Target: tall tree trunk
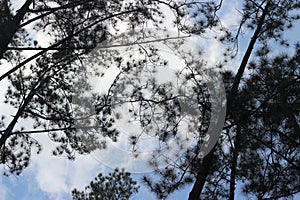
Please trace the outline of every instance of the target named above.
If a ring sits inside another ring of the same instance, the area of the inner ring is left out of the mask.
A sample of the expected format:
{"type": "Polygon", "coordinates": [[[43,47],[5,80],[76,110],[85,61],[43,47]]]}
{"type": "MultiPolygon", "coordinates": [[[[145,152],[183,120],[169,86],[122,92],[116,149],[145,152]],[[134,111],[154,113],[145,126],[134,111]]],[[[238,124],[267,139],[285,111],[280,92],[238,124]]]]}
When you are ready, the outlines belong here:
{"type": "Polygon", "coordinates": [[[4,54],[6,51],[9,44],[12,40],[13,37],[17,31],[19,27],[20,22],[24,19],[25,14],[29,11],[29,7],[33,0],[26,0],[26,1],[22,7],[18,10],[16,15],[11,19],[10,20],[9,14],[10,16],[10,12],[8,9],[8,4],[7,0],[5,2],[4,0],[1,10],[4,9],[7,16],[6,18],[3,18],[3,20],[1,24],[2,28],[1,26],[0,41],[1,41],[0,46],[0,59],[2,59],[4,54]]]}
{"type": "MultiPolygon", "coordinates": [[[[269,10],[268,11],[271,1],[269,0],[268,1],[263,11],[258,24],[249,44],[242,60],[240,66],[236,75],[230,92],[227,98],[227,108],[228,112],[226,113],[230,113],[234,104],[234,100],[238,92],[238,88],[242,77],[246,68],[248,62],[254,47],[261,32],[263,25],[265,21],[265,18],[269,10]]],[[[202,163],[194,184],[189,196],[189,200],[195,200],[199,199],[208,175],[209,173],[209,169],[211,168],[212,164],[212,156],[215,150],[215,148],[213,148],[211,152],[204,158],[203,163],[202,163]]]]}
{"type": "Polygon", "coordinates": [[[251,39],[247,49],[245,53],[239,68],[234,80],[230,93],[228,97],[229,104],[227,105],[233,105],[231,102],[235,97],[238,91],[238,89],[240,82],[245,70],[250,57],[253,50],[255,44],[256,44],[258,37],[261,32],[261,30],[265,21],[265,19],[266,15],[267,15],[271,0],[268,0],[268,1],[262,14],[260,18],[259,22],[255,31],[251,39]]]}
{"type": "Polygon", "coordinates": [[[189,200],[198,200],[205,183],[207,175],[208,175],[210,167],[211,167],[213,158],[214,149],[210,151],[210,153],[205,156],[203,160],[199,170],[197,174],[196,181],[189,195],[189,200]]]}
{"type": "Polygon", "coordinates": [[[232,157],[231,166],[230,184],[230,193],[229,200],[234,200],[235,192],[235,188],[236,180],[235,182],[236,177],[236,173],[237,161],[239,153],[239,149],[241,140],[241,130],[239,125],[237,125],[236,137],[235,137],[233,153],[232,157]]]}

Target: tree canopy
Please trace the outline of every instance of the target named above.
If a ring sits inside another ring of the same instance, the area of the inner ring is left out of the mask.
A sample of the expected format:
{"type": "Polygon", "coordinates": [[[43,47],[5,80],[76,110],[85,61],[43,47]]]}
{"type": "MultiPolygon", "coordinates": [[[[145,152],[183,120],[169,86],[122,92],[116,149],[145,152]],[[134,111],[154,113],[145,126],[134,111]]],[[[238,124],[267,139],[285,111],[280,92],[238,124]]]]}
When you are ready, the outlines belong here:
{"type": "Polygon", "coordinates": [[[116,199],[125,200],[129,199],[132,195],[138,192],[139,187],[135,181],[130,177],[130,173],[124,171],[124,169],[120,170],[116,168],[113,173],[109,173],[108,176],[104,176],[100,172],[93,182],[91,181],[90,185],[86,187],[84,191],[79,191],[75,188],[72,192],[73,200],[112,200],[116,199]]]}
{"type": "MultiPolygon", "coordinates": [[[[41,147],[31,134],[44,132],[49,134],[49,138],[59,144],[57,148],[53,153],[56,155],[66,153],[71,160],[76,152],[85,153],[89,151],[83,146],[81,137],[85,137],[86,135],[76,133],[74,126],[74,119],[72,115],[71,102],[76,84],[82,84],[76,93],[84,92],[89,86],[82,82],[78,72],[84,68],[82,61],[91,50],[111,36],[119,32],[118,23],[128,26],[129,31],[137,26],[144,27],[147,20],[152,22],[153,26],[158,26],[164,17],[158,6],[163,4],[173,11],[177,25],[180,29],[189,31],[189,25],[182,19],[187,18],[187,13],[180,11],[185,7],[201,7],[206,5],[198,2],[183,3],[179,6],[160,1],[139,1],[135,2],[111,1],[39,1],[27,0],[14,15],[11,6],[11,1],[1,0],[3,18],[1,27],[5,27],[1,33],[1,54],[1,58],[13,63],[13,67],[2,74],[0,80],[8,79],[11,83],[8,89],[5,102],[18,109],[10,121],[5,121],[3,116],[0,144],[1,148],[1,163],[8,167],[8,171],[19,174],[28,164],[33,146],[37,147],[37,152],[41,151],[41,147]],[[39,46],[40,42],[35,40],[27,33],[26,28],[29,24],[39,33],[45,32],[51,39],[49,46],[45,47],[39,46]],[[16,129],[19,119],[34,119],[33,129],[24,130],[24,126],[16,129]],[[38,52],[26,57],[19,51],[33,50],[38,52]]],[[[104,131],[107,136],[115,137],[115,131],[110,132],[104,131]]],[[[103,121],[103,126],[110,122],[103,121]]],[[[82,119],[86,116],[78,116],[82,119]]],[[[97,61],[101,63],[101,58],[97,61]]],[[[100,149],[102,144],[98,144],[100,149]]],[[[205,15],[209,14],[203,11],[205,15]]]]}
{"type": "MultiPolygon", "coordinates": [[[[107,148],[106,140],[118,142],[121,132],[116,125],[125,113],[143,129],[142,133],[134,133],[129,137],[133,154],[137,157],[142,134],[156,137],[161,148],[154,152],[149,163],[157,175],[144,177],[143,181],[158,198],[166,198],[175,191],[192,184],[189,199],[235,199],[237,188],[241,188],[246,197],[258,199],[270,199],[291,198],[300,191],[299,165],[300,123],[299,44],[285,37],[286,31],[291,30],[300,18],[298,0],[245,0],[237,7],[239,20],[235,28],[225,26],[221,13],[226,7],[227,1],[184,1],[140,0],[136,1],[98,0],[49,1],[25,0],[18,10],[13,9],[14,0],[0,0],[0,64],[5,67],[0,76],[1,83],[8,85],[4,104],[14,108],[15,112],[11,116],[3,115],[0,121],[0,163],[4,166],[5,174],[20,174],[29,164],[33,150],[39,153],[43,148],[34,137],[34,133],[46,133],[57,145],[52,155],[66,155],[70,159],[75,159],[77,153],[84,154],[107,148]],[[217,63],[208,63],[201,49],[196,55],[180,49],[185,37],[196,36],[201,42],[207,39],[205,33],[216,33],[215,40],[225,47],[217,63]],[[155,43],[161,42],[184,61],[185,66],[175,73],[180,87],[174,92],[174,81],[161,83],[155,75],[161,73],[159,69],[166,67],[170,76],[172,68],[155,43]],[[227,106],[225,123],[220,136],[210,152],[201,157],[201,149],[205,144],[210,125],[221,120],[214,116],[214,106],[217,102],[227,106]],[[102,79],[110,68],[116,68],[118,72],[107,92],[93,92],[91,84],[87,81],[91,75],[102,79]],[[214,95],[222,92],[221,86],[215,84],[213,89],[207,82],[216,82],[215,76],[206,77],[208,69],[222,75],[227,98],[227,102],[218,102],[214,95]],[[173,42],[168,34],[163,34],[165,20],[170,14],[177,34],[173,42]],[[180,137],[181,126],[184,116],[187,123],[187,132],[196,142],[189,146],[184,145],[186,141],[180,137]],[[163,153],[170,152],[172,139],[180,149],[180,155],[168,157],[163,153]],[[49,42],[39,41],[29,30],[48,38],[49,42]],[[241,52],[241,40],[248,40],[245,51],[241,52]],[[124,114],[115,111],[125,105],[124,114]],[[117,48],[106,48],[115,43],[117,48]],[[4,63],[11,63],[8,70],[4,63]],[[275,51],[274,47],[286,52],[275,51]],[[138,48],[130,48],[134,43],[138,48]],[[86,92],[90,92],[91,96],[86,96],[86,92]]],[[[72,197],[91,198],[96,190],[104,196],[119,195],[116,193],[104,194],[104,188],[117,186],[106,184],[104,180],[113,180],[119,184],[129,184],[125,199],[138,190],[128,173],[116,171],[106,178],[101,175],[89,187],[93,192],[88,194],[75,190],[72,197]]]]}

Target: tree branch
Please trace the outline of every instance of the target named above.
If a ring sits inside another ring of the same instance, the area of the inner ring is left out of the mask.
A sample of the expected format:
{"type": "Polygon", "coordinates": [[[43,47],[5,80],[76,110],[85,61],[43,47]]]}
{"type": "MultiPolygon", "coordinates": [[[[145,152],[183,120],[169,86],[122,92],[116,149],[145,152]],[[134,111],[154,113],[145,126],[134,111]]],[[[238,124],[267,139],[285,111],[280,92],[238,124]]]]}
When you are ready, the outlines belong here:
{"type": "Polygon", "coordinates": [[[269,144],[258,137],[250,132],[247,133],[252,136],[255,139],[261,143],[265,146],[272,150],[275,153],[281,157],[290,164],[297,170],[300,171],[300,166],[299,166],[294,163],[288,158],[284,155],[275,149],[270,145],[269,144]]]}
{"type": "Polygon", "coordinates": [[[12,20],[7,20],[3,23],[1,28],[3,32],[3,33],[0,34],[1,37],[0,38],[1,41],[0,46],[0,59],[2,59],[4,54],[7,50],[7,47],[12,40],[19,27],[19,25],[21,21],[24,17],[27,12],[28,12],[30,4],[31,4],[33,0],[26,0],[26,1],[22,7],[18,10],[16,15],[14,16],[12,20]]]}
{"type": "Polygon", "coordinates": [[[29,62],[42,55],[48,51],[50,49],[56,48],[73,37],[88,29],[105,20],[109,19],[113,17],[119,16],[133,12],[139,11],[139,9],[133,9],[135,10],[131,10],[125,11],[108,16],[100,19],[94,22],[80,30],[64,38],[58,42],[52,45],[38,53],[30,57],[23,61],[19,64],[4,74],[0,77],[0,81],[1,81],[9,75],[11,74],[29,62]]]}

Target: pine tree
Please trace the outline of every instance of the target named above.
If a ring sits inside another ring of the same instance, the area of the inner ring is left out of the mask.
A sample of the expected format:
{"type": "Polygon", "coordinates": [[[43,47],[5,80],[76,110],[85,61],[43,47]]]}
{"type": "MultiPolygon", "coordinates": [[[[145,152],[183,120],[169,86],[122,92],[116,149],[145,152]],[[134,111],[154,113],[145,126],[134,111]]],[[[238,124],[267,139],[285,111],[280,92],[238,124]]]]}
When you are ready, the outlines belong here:
{"type": "Polygon", "coordinates": [[[99,173],[95,180],[90,182],[89,186],[85,187],[85,191],[79,191],[75,188],[72,192],[73,200],[116,200],[114,199],[123,200],[127,200],[133,195],[138,192],[139,187],[137,184],[137,182],[132,179],[129,172],[125,172],[124,169],[120,170],[116,168],[113,173],[109,173],[107,176],[103,176],[103,174],[99,173]]]}

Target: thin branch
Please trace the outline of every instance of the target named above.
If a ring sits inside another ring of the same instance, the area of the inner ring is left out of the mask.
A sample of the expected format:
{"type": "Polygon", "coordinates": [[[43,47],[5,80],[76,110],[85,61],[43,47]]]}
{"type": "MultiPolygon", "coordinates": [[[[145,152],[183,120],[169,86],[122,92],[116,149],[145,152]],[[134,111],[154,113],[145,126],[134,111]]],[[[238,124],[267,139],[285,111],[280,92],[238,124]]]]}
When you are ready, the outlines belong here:
{"type": "Polygon", "coordinates": [[[23,46],[25,47],[8,47],[7,50],[16,50],[20,51],[27,50],[50,50],[48,51],[53,50],[78,50],[89,49],[93,49],[96,47],[88,47],[90,46],[82,47],[54,47],[55,48],[47,47],[29,47],[23,46]]]}
{"type": "Polygon", "coordinates": [[[281,157],[290,164],[297,170],[300,171],[300,166],[299,166],[294,163],[288,158],[284,155],[275,149],[269,144],[258,137],[250,132],[247,133],[252,136],[255,139],[261,143],[265,146],[267,147],[275,153],[281,157]]]}
{"type": "Polygon", "coordinates": [[[94,47],[89,46],[77,47],[70,47],[72,48],[66,47],[52,47],[54,46],[46,47],[8,47],[7,50],[21,50],[19,51],[28,50],[68,50],[73,50],[92,49],[103,49],[119,47],[125,47],[135,45],[152,43],[157,42],[161,42],[170,40],[174,40],[186,38],[191,37],[190,35],[186,35],[188,36],[183,36],[169,37],[151,40],[143,41],[139,42],[135,42],[123,44],[115,45],[104,46],[94,47]]]}
{"type": "Polygon", "coordinates": [[[32,10],[34,9],[29,9],[29,12],[34,13],[38,13],[42,12],[51,11],[52,13],[56,11],[64,9],[73,8],[80,5],[93,1],[94,0],[87,0],[79,2],[65,4],[61,6],[57,7],[51,7],[38,9],[36,10],[37,9],[32,10]]]}
{"type": "Polygon", "coordinates": [[[21,28],[37,20],[53,13],[52,11],[45,13],[40,15],[28,20],[28,21],[25,22],[19,25],[18,28],[21,28]]]}
{"type": "Polygon", "coordinates": [[[293,191],[287,194],[283,194],[276,196],[265,198],[261,199],[264,200],[268,200],[281,199],[282,198],[291,196],[299,193],[300,191],[300,190],[295,190],[297,191],[293,191]]]}
{"type": "MultiPolygon", "coordinates": [[[[23,134],[31,134],[46,133],[59,131],[70,130],[79,130],[96,129],[100,127],[98,126],[84,126],[86,127],[81,126],[78,126],[74,127],[70,127],[51,129],[35,130],[20,131],[16,131],[11,133],[12,135],[23,134]]],[[[0,133],[2,132],[4,131],[0,131],[0,133]]]]}
{"type": "Polygon", "coordinates": [[[38,53],[28,58],[10,70],[4,74],[0,77],[0,81],[1,81],[8,76],[26,64],[31,61],[37,58],[42,55],[48,51],[48,49],[55,48],[59,46],[73,37],[90,28],[101,22],[114,17],[126,14],[133,12],[139,11],[139,9],[133,9],[135,10],[131,10],[125,11],[108,16],[100,19],[94,22],[80,30],[68,36],[56,43],[52,45],[38,53]]]}

